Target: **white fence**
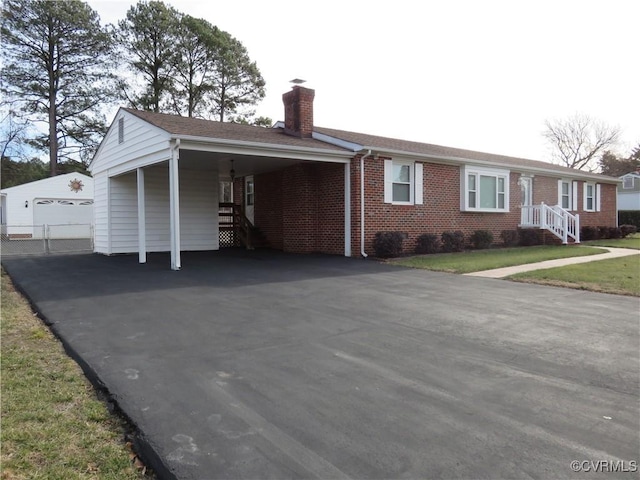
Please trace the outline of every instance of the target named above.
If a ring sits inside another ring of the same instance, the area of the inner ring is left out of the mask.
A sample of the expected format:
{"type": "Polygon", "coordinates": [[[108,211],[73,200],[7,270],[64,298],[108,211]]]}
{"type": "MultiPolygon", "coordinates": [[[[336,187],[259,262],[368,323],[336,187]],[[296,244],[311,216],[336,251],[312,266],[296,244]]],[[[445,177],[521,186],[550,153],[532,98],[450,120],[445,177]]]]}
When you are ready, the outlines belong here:
{"type": "Polygon", "coordinates": [[[50,254],[92,252],[94,239],[93,224],[65,224],[63,225],[2,225],[0,233],[0,255],[5,256],[44,255],[50,254]]]}

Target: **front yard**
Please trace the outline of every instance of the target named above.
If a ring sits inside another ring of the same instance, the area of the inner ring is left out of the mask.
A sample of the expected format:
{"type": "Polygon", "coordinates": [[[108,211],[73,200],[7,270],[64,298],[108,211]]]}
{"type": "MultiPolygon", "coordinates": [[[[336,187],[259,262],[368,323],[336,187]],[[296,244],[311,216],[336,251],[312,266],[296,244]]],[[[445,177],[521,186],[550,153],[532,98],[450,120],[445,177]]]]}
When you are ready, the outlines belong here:
{"type": "Polygon", "coordinates": [[[521,273],[507,277],[511,280],[522,282],[574,288],[616,294],[640,296],[640,255],[631,256],[598,261],[587,263],[521,273]]]}
{"type": "Polygon", "coordinates": [[[598,254],[607,252],[603,249],[575,245],[577,246],[539,246],[493,249],[463,252],[413,256],[392,260],[391,263],[409,267],[453,273],[468,273],[539,262],[549,260],[598,254]]]}
{"type": "MultiPolygon", "coordinates": [[[[599,246],[605,247],[626,248],[640,250],[640,233],[621,239],[610,239],[589,241],[577,246],[539,246],[483,250],[467,252],[416,256],[392,260],[390,263],[417,268],[461,274],[557,259],[598,254],[607,252],[599,246]]],[[[595,261],[581,264],[534,271],[512,275],[508,279],[521,282],[535,283],[626,295],[640,296],[640,254],[626,257],[595,261]]]]}

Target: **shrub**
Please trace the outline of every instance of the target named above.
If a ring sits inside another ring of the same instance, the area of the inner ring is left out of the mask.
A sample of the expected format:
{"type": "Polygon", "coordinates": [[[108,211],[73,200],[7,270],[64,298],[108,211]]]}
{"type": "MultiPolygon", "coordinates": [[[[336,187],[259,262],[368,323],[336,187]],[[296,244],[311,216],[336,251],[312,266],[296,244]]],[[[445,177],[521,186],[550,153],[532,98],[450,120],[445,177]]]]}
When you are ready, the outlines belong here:
{"type": "Polygon", "coordinates": [[[440,241],[437,235],[431,234],[423,234],[417,237],[416,250],[415,250],[417,254],[430,254],[437,253],[440,248],[440,241]]]}
{"type": "Polygon", "coordinates": [[[618,227],[609,227],[608,234],[608,238],[614,239],[618,239],[622,237],[622,230],[618,227]]]}
{"type": "Polygon", "coordinates": [[[529,246],[538,245],[540,242],[537,229],[519,229],[519,244],[522,246],[529,246]]]}
{"type": "Polygon", "coordinates": [[[640,229],[640,210],[633,211],[622,211],[618,212],[618,223],[621,225],[633,225],[640,229]]]}
{"type": "Polygon", "coordinates": [[[599,232],[597,227],[589,226],[583,226],[582,228],[581,226],[580,237],[581,241],[596,240],[599,238],[599,232]]]}
{"type": "Polygon", "coordinates": [[[382,258],[386,258],[399,256],[402,252],[405,235],[401,232],[395,231],[390,232],[377,232],[375,236],[373,244],[376,257],[382,258]]]}
{"type": "Polygon", "coordinates": [[[610,234],[610,230],[609,232],[610,227],[606,226],[599,226],[598,228],[597,226],[598,232],[598,238],[603,239],[608,239],[610,234]]]}
{"type": "Polygon", "coordinates": [[[460,252],[464,250],[464,236],[463,232],[459,231],[448,231],[442,233],[441,237],[442,241],[442,251],[447,252],[460,252]]]}
{"type": "Polygon", "coordinates": [[[518,245],[518,230],[503,230],[501,233],[501,238],[505,247],[513,247],[518,245]]]}
{"type": "Polygon", "coordinates": [[[474,248],[479,249],[485,249],[490,248],[493,242],[493,235],[490,231],[486,230],[476,230],[470,237],[470,241],[474,247],[474,248]]]}
{"type": "Polygon", "coordinates": [[[621,237],[623,238],[627,236],[635,233],[638,231],[638,227],[636,225],[624,224],[619,227],[621,231],[621,237]]]}

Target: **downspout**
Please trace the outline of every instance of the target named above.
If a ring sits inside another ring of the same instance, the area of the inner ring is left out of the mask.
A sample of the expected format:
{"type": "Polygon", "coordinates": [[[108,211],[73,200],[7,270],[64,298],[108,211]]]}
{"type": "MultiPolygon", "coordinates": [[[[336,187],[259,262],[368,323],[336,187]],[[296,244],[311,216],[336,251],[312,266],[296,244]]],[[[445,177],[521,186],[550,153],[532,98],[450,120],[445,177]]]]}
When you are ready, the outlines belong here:
{"type": "Polygon", "coordinates": [[[365,252],[365,202],[364,191],[365,193],[364,182],[365,177],[364,174],[364,161],[366,157],[371,156],[371,149],[369,149],[367,153],[361,157],[360,162],[360,208],[360,224],[361,256],[366,259],[368,256],[365,252]]]}

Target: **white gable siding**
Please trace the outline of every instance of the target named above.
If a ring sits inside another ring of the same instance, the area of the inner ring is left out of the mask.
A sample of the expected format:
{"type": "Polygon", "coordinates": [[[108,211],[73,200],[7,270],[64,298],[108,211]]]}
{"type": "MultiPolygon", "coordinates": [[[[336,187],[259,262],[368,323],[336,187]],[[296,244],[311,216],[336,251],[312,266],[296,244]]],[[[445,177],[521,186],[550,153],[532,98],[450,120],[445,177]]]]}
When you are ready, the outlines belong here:
{"type": "Polygon", "coordinates": [[[95,177],[100,173],[111,169],[111,175],[134,169],[138,167],[152,164],[169,158],[169,146],[170,134],[142,120],[127,112],[121,110],[117,114],[90,167],[92,173],[95,177]],[[120,144],[118,126],[121,118],[123,121],[124,141],[120,144]]]}
{"type": "Polygon", "coordinates": [[[185,170],[180,172],[180,193],[181,249],[186,251],[209,250],[219,250],[219,228],[218,221],[219,199],[219,179],[217,171],[207,171],[185,170]]]}
{"type": "Polygon", "coordinates": [[[137,184],[136,173],[132,172],[121,176],[111,178],[109,186],[110,199],[109,210],[109,215],[111,242],[111,253],[128,253],[137,251],[137,237],[138,233],[137,224],[137,184]]]}
{"type": "MultiPolygon", "coordinates": [[[[180,170],[180,211],[181,251],[214,250],[219,249],[218,226],[218,174],[214,171],[180,170]]],[[[111,253],[134,253],[138,251],[137,179],[136,172],[112,178],[110,182],[110,195],[111,253]]],[[[164,252],[170,250],[169,181],[167,164],[145,168],[146,248],[148,252],[164,252]]],[[[99,242],[96,237],[96,251],[107,253],[106,242],[103,238],[98,249],[99,242]]]]}

